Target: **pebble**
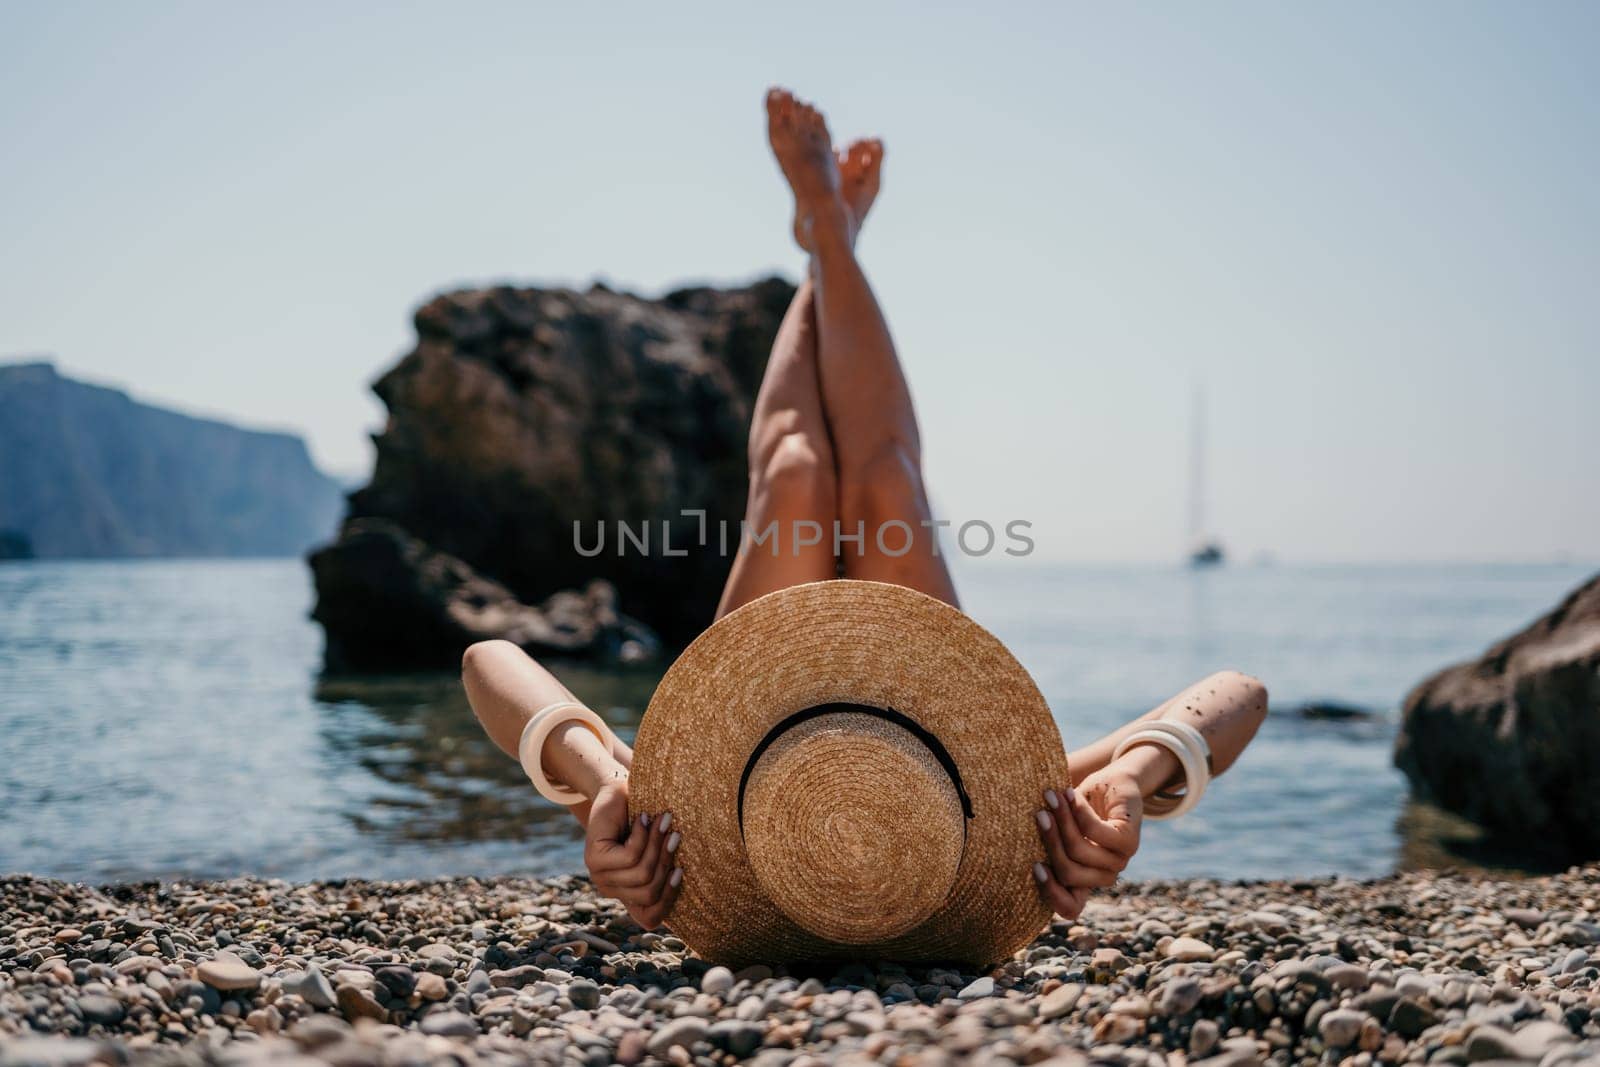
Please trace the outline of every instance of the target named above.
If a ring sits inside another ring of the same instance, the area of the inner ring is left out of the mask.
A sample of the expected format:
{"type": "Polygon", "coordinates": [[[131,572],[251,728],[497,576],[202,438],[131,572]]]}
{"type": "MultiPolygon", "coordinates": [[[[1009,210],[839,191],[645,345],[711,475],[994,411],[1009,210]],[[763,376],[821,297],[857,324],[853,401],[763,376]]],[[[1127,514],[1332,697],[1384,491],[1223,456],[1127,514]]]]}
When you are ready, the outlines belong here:
{"type": "Polygon", "coordinates": [[[1169,980],[1163,988],[1159,1004],[1159,1012],[1165,1016],[1179,1016],[1186,1015],[1197,1007],[1203,997],[1203,988],[1198,980],[1185,976],[1169,980]]]}
{"type": "Polygon", "coordinates": [[[122,1021],[127,1011],[122,1002],[113,997],[101,994],[87,994],[77,998],[76,1004],[84,1019],[89,1022],[106,1026],[114,1026],[122,1021]]]}
{"type": "Polygon", "coordinates": [[[700,988],[704,993],[718,997],[725,996],[732,988],[735,982],[733,972],[724,966],[713,966],[702,976],[700,988]]]}
{"type": "Polygon", "coordinates": [[[708,1038],[713,1044],[740,1058],[748,1056],[761,1046],[765,1037],[765,1027],[755,1022],[734,1019],[717,1021],[708,1029],[708,1038]]]}
{"type": "Polygon", "coordinates": [[[1336,1009],[1323,1013],[1318,1024],[1318,1031],[1324,1043],[1331,1048],[1341,1049],[1353,1045],[1360,1035],[1363,1024],[1370,1018],[1363,1012],[1351,1009],[1336,1009]]]}
{"type": "Polygon", "coordinates": [[[434,1011],[424,1016],[419,1027],[424,1034],[450,1038],[469,1038],[478,1036],[481,1032],[477,1023],[469,1016],[459,1011],[434,1011]]]}
{"type": "Polygon", "coordinates": [[[374,997],[371,992],[354,985],[342,985],[338,987],[336,997],[337,1005],[347,1018],[367,1018],[379,1021],[387,1021],[388,1012],[374,997]]]}
{"type": "Polygon", "coordinates": [[[688,1048],[697,1042],[707,1039],[709,1028],[703,1019],[689,1017],[678,1019],[668,1023],[653,1034],[648,1040],[646,1047],[650,1054],[662,1057],[675,1048],[688,1048]]]}
{"type": "Polygon", "coordinates": [[[325,1009],[333,1009],[337,1004],[333,988],[317,965],[311,963],[305,971],[292,972],[282,978],[282,987],[284,992],[296,995],[314,1007],[325,1009]]]}
{"type": "Polygon", "coordinates": [[[1081,984],[1069,983],[1060,986],[1040,998],[1038,1005],[1038,1016],[1041,1021],[1048,1021],[1062,1017],[1070,1013],[1081,997],[1085,987],[1081,984]]]}
{"type": "Polygon", "coordinates": [[[0,877],[0,1067],[9,1067],[30,1033],[51,1032],[49,1048],[132,1067],[292,1067],[312,1058],[353,1067],[393,1067],[445,1060],[462,1067],[634,1065],[804,1067],[873,1061],[913,1067],[1047,1063],[1062,1067],[1166,1067],[1170,1064],[1453,1065],[1490,1059],[1568,1067],[1600,1051],[1600,865],[1558,875],[1509,881],[1417,871],[1366,883],[1346,879],[1244,884],[1205,881],[1133,883],[1094,895],[1082,921],[1052,925],[1015,957],[988,969],[858,962],[829,969],[761,963],[735,972],[688,957],[677,937],[641,930],[580,878],[291,883],[245,879],[90,888],[23,876],[0,877]],[[1520,921],[1500,905],[1508,899],[1530,912],[1520,921]],[[69,1034],[96,1039],[74,1047],[69,1034]]]}
{"type": "Polygon", "coordinates": [[[994,996],[996,984],[992,977],[985,976],[977,979],[960,989],[957,997],[965,1002],[994,996]]]}
{"type": "Polygon", "coordinates": [[[1169,959],[1181,962],[1209,962],[1215,957],[1215,949],[1210,945],[1193,937],[1176,937],[1166,948],[1165,955],[1169,959]]]}
{"type": "Polygon", "coordinates": [[[199,964],[195,972],[199,980],[219,991],[253,990],[260,984],[261,974],[232,952],[220,952],[210,959],[199,964]]]}

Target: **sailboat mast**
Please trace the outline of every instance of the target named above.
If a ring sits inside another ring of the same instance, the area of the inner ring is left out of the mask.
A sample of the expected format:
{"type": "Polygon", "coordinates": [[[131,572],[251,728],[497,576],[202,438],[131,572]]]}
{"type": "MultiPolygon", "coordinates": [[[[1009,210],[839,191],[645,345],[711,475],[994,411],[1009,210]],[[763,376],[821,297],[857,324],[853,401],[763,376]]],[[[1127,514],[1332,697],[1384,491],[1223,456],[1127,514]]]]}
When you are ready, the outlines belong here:
{"type": "Polygon", "coordinates": [[[1205,537],[1205,411],[1203,387],[1197,382],[1192,389],[1191,414],[1190,527],[1189,531],[1191,547],[1198,547],[1205,537]]]}

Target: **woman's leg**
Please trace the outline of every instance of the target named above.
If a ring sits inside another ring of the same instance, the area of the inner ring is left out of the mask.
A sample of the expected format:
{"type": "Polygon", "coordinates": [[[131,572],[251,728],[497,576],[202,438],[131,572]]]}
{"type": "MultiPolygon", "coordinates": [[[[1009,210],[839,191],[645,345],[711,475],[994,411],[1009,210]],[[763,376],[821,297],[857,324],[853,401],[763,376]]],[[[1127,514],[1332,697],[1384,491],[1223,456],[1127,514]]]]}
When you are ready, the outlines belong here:
{"type": "MultiPolygon", "coordinates": [[[[809,271],[792,300],[776,339],[754,407],[749,442],[750,490],[746,518],[747,528],[758,537],[775,521],[778,529],[771,542],[753,545],[748,537],[742,542],[719,605],[718,617],[770,591],[838,576],[832,538],[838,511],[834,450],[824,411],[817,365],[818,342],[813,283],[809,271]],[[815,524],[804,529],[805,539],[821,536],[816,545],[795,546],[795,521],[815,524]]],[[[876,196],[883,148],[876,142],[858,141],[838,153],[837,162],[853,240],[876,196]]]]}
{"type": "Polygon", "coordinates": [[[832,541],[832,522],[837,509],[833,451],[820,400],[816,361],[817,342],[812,283],[808,279],[798,288],[778,332],[755,403],[749,440],[749,492],[745,517],[746,527],[717,611],[717,618],[760,596],[793,585],[834,578],[837,570],[832,541]],[[798,544],[815,536],[815,544],[798,544]]]}
{"type": "Polygon", "coordinates": [[[903,584],[956,605],[956,592],[938,547],[921,470],[920,440],[910,394],[884,317],[853,251],[853,230],[826,124],[819,112],[779,89],[768,95],[769,127],[775,153],[796,197],[796,237],[813,254],[811,278],[815,291],[819,375],[823,405],[832,435],[837,476],[838,516],[845,536],[863,534],[860,542],[841,542],[845,576],[903,584]]]}

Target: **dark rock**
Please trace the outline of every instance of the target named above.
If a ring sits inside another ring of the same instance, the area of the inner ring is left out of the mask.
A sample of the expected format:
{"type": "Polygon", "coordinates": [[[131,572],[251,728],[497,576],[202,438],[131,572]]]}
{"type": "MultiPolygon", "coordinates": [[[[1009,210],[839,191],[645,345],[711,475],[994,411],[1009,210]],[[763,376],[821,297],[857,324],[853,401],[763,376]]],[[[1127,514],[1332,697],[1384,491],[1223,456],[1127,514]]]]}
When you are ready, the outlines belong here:
{"type": "Polygon", "coordinates": [[[1437,1015],[1428,1007],[1410,996],[1398,999],[1388,1017],[1389,1028],[1395,1031],[1408,1040],[1416,1039],[1425,1030],[1437,1022],[1437,1015]]]}
{"type": "Polygon", "coordinates": [[[1555,610],[1492,647],[1475,661],[1448,668],[1421,683],[1407,698],[1394,760],[1423,798],[1496,832],[1522,840],[1548,840],[1574,857],[1600,857],[1600,791],[1593,788],[1593,768],[1600,765],[1600,578],[1596,576],[1567,597],[1555,610]]]}
{"type": "Polygon", "coordinates": [[[620,608],[675,644],[687,642],[710,622],[736,544],[747,491],[745,447],[751,407],[775,332],[794,289],[783,280],[768,279],[741,290],[685,289],[652,301],[596,287],[586,291],[495,288],[444,294],[416,312],[417,346],[374,385],[390,412],[371,483],[350,497],[350,519],[335,545],[313,557],[319,607],[334,667],[367,668],[449,662],[476,636],[508,636],[528,620],[521,608],[602,578],[620,592],[620,608]],[[434,578],[404,578],[404,570],[437,566],[442,558],[497,587],[485,595],[501,612],[485,612],[472,627],[438,626],[438,597],[387,596],[386,589],[427,586],[434,578]],[[376,620],[399,613],[384,629],[421,628],[425,636],[403,643],[362,637],[376,620]],[[651,551],[618,551],[618,522],[636,534],[648,527],[651,551]],[[389,532],[373,537],[371,520],[387,520],[389,532]],[[723,522],[730,528],[729,553],[718,544],[723,522]],[[585,556],[596,543],[604,528],[605,550],[585,556]],[[419,661],[417,646],[426,642],[432,653],[419,661]],[[664,527],[674,556],[663,554],[664,527]]]}
{"type": "Polygon", "coordinates": [[[748,1056],[762,1045],[765,1037],[765,1029],[760,1023],[731,1019],[718,1021],[712,1024],[708,1032],[708,1038],[712,1044],[727,1051],[736,1057],[741,1058],[748,1056]]]}
{"type": "Polygon", "coordinates": [[[403,1000],[411,995],[416,985],[416,977],[409,967],[397,966],[379,967],[375,974],[378,983],[391,998],[403,1000]]]}
{"type": "Polygon", "coordinates": [[[77,999],[77,1006],[86,1021],[106,1026],[115,1026],[123,1020],[126,1010],[122,1002],[113,997],[100,994],[86,994],[77,999]]]}
{"type": "Polygon", "coordinates": [[[383,665],[400,651],[414,665],[454,666],[464,648],[477,641],[498,638],[512,641],[534,654],[594,655],[620,661],[649,658],[660,644],[649,628],[616,612],[616,592],[606,581],[592,581],[584,592],[558,592],[537,607],[524,604],[504,586],[479,574],[458,559],[432,549],[384,519],[358,519],[347,523],[338,541],[310,558],[320,594],[315,616],[327,628],[326,663],[331,670],[356,670],[383,665]]]}
{"type": "Polygon", "coordinates": [[[1292,709],[1292,713],[1306,719],[1342,721],[1366,721],[1374,718],[1374,714],[1369,710],[1359,707],[1332,702],[1308,702],[1292,709]]]}

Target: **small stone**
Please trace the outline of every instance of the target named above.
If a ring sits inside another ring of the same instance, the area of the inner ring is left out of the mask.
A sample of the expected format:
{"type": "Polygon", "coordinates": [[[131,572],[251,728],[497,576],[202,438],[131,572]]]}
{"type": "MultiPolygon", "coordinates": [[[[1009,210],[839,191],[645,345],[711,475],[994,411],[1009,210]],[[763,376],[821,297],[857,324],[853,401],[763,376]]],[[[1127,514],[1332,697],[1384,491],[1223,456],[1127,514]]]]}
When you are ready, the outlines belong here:
{"type": "Polygon", "coordinates": [[[765,1037],[765,1028],[759,1023],[734,1019],[718,1021],[709,1028],[708,1038],[712,1043],[739,1058],[747,1057],[762,1045],[765,1037]]]}
{"type": "Polygon", "coordinates": [[[657,1056],[666,1056],[670,1050],[681,1047],[686,1050],[695,1043],[707,1039],[709,1029],[703,1019],[691,1017],[672,1020],[649,1037],[646,1046],[650,1054],[657,1056]]]}
{"type": "Polygon", "coordinates": [[[1388,1023],[1390,1028],[1409,1041],[1420,1036],[1423,1031],[1437,1022],[1437,1015],[1428,1007],[1410,996],[1406,996],[1397,1001],[1389,1016],[1388,1023]]]}
{"type": "Polygon", "coordinates": [[[460,1012],[447,1010],[442,1011],[434,1010],[424,1016],[420,1025],[421,1031],[426,1034],[451,1038],[473,1038],[481,1033],[479,1026],[470,1016],[460,1012]]]}
{"type": "Polygon", "coordinates": [[[1128,963],[1126,956],[1119,950],[1111,947],[1096,948],[1092,953],[1090,963],[1092,968],[1098,971],[1115,973],[1124,969],[1128,963]]]}
{"type": "Polygon", "coordinates": [[[720,966],[713,966],[701,977],[701,991],[707,994],[720,997],[726,994],[734,986],[734,975],[728,968],[720,966]]]}
{"type": "Polygon", "coordinates": [[[1189,1053],[1196,1059],[1205,1058],[1215,1048],[1220,1037],[1219,1025],[1211,1019],[1202,1018],[1196,1021],[1191,1030],[1189,1042],[1189,1053]]]}
{"type": "Polygon", "coordinates": [[[1144,1032],[1144,1023],[1140,1020],[1114,1012],[1108,1012],[1095,1025],[1092,1034],[1094,1041],[1102,1043],[1121,1044],[1130,1042],[1144,1032]]]}
{"type": "Polygon", "coordinates": [[[1165,951],[1166,958],[1181,962],[1209,962],[1215,957],[1215,949],[1207,943],[1191,937],[1177,937],[1170,942],[1165,951]]]}
{"type": "Polygon", "coordinates": [[[1370,976],[1365,968],[1352,964],[1340,964],[1330,967],[1321,974],[1332,987],[1357,992],[1364,991],[1370,983],[1370,976]]]}
{"type": "Polygon", "coordinates": [[[375,974],[378,985],[382,987],[391,999],[407,999],[415,988],[416,975],[409,967],[395,966],[387,966],[378,968],[375,974]]]}
{"type": "Polygon", "coordinates": [[[1159,1002],[1159,1012],[1165,1016],[1179,1016],[1186,1015],[1197,1007],[1203,996],[1202,985],[1194,978],[1185,976],[1173,979],[1166,983],[1159,1002]]]}
{"type": "Polygon", "coordinates": [[[283,977],[282,984],[285,993],[297,995],[308,1004],[321,1009],[333,1009],[337,1004],[333,988],[317,965],[311,963],[304,972],[293,972],[283,977]]]}
{"type": "Polygon", "coordinates": [[[76,1004],[86,1021],[105,1026],[115,1026],[123,1020],[126,1010],[122,1002],[113,997],[100,994],[87,994],[77,998],[76,1004]]]}
{"type": "Polygon", "coordinates": [[[1506,919],[1525,929],[1535,929],[1545,921],[1545,913],[1537,909],[1525,908],[1510,908],[1504,910],[1503,914],[1506,919]]]}
{"type": "Polygon", "coordinates": [[[246,963],[236,954],[229,952],[219,952],[215,957],[200,964],[196,969],[196,975],[202,982],[220,991],[252,990],[260,986],[261,974],[246,963]]]}
{"type": "Polygon", "coordinates": [[[1363,1023],[1368,1019],[1364,1012],[1351,1009],[1334,1009],[1323,1014],[1318,1024],[1319,1032],[1325,1045],[1335,1049],[1342,1049],[1353,1045],[1360,1035],[1363,1023]]]}
{"type": "Polygon", "coordinates": [[[341,1012],[349,1019],[364,1017],[380,1021],[387,1021],[388,1012],[368,991],[353,985],[340,985],[337,991],[337,1004],[341,1012]]]}
{"type": "Polygon", "coordinates": [[[1042,997],[1038,1003],[1038,1018],[1042,1021],[1049,1021],[1068,1015],[1077,1004],[1084,990],[1084,985],[1077,983],[1067,983],[1056,988],[1042,997]]]}
{"type": "Polygon", "coordinates": [[[247,1026],[256,1033],[263,1035],[275,1033],[281,1028],[282,1018],[277,1009],[271,1006],[251,1011],[246,1017],[245,1021],[247,1026]]]}
{"type": "Polygon", "coordinates": [[[645,1058],[647,1051],[647,1036],[643,1031],[631,1030],[624,1033],[617,1043],[615,1060],[624,1067],[634,1067],[645,1058]]]}
{"type": "Polygon", "coordinates": [[[54,936],[54,941],[59,944],[68,944],[82,939],[84,935],[82,931],[76,928],[69,927],[59,930],[54,936]]]}
{"type": "Polygon", "coordinates": [[[592,1010],[598,1007],[601,997],[601,992],[597,984],[587,979],[580,978],[573,981],[567,985],[566,990],[567,995],[574,1008],[582,1010],[592,1010]]]}
{"type": "Polygon", "coordinates": [[[416,951],[418,958],[424,960],[445,960],[452,961],[457,958],[457,951],[451,946],[441,942],[432,942],[419,947],[416,951]]]}
{"type": "Polygon", "coordinates": [[[962,988],[957,995],[962,1001],[969,1001],[994,996],[996,985],[994,979],[988,976],[979,978],[962,988]]]}

